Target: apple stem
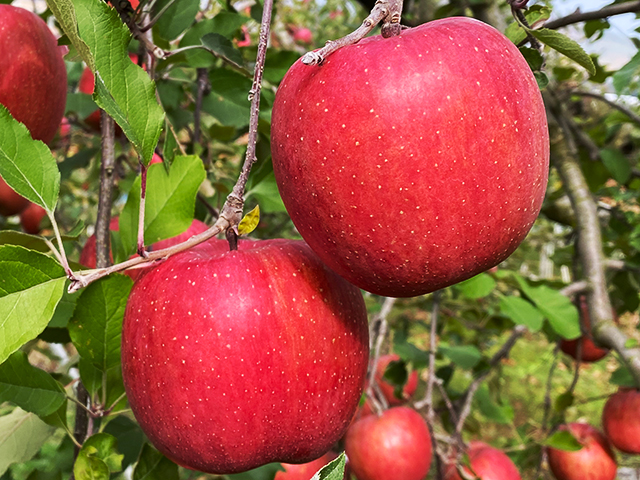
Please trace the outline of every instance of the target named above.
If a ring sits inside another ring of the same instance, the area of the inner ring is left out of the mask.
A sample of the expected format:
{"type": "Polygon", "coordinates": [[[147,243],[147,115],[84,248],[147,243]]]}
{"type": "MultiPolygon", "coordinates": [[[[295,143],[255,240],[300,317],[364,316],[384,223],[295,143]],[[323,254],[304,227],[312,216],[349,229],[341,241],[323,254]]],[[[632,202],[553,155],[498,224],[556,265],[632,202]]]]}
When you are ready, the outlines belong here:
{"type": "MultiPolygon", "coordinates": [[[[559,351],[559,343],[557,343],[553,351],[553,357],[551,367],[548,374],[547,379],[544,400],[544,405],[542,425],[542,432],[546,437],[549,433],[548,428],[549,417],[552,405],[551,392],[553,384],[552,381],[557,364],[557,359],[559,351]]],[[[534,478],[539,478],[543,466],[547,459],[546,456],[546,450],[544,448],[538,464],[534,478]]]]}
{"type": "Polygon", "coordinates": [[[159,59],[165,58],[166,52],[161,48],[155,45],[144,33],[137,24],[135,20],[135,11],[128,0],[121,0],[119,1],[114,1],[112,4],[116,10],[124,24],[129,28],[134,38],[140,42],[149,53],[159,59]]]}
{"type": "Polygon", "coordinates": [[[388,38],[399,35],[403,28],[400,23],[403,4],[403,0],[377,0],[371,12],[365,19],[361,25],[353,32],[337,40],[333,40],[327,41],[324,47],[316,51],[308,52],[302,57],[302,63],[306,65],[319,65],[323,63],[327,56],[344,46],[355,44],[368,35],[378,23],[382,22],[381,31],[383,37],[388,38]]]}
{"type": "Polygon", "coordinates": [[[138,228],[137,239],[137,252],[140,257],[148,258],[148,253],[145,248],[144,241],[144,222],[146,198],[147,171],[148,167],[144,165],[140,160],[141,180],[140,200],[139,207],[138,228]]]}
{"type": "Polygon", "coordinates": [[[234,228],[228,228],[225,233],[226,238],[229,244],[230,250],[230,251],[234,251],[238,250],[238,235],[235,230],[234,228]]]}
{"type": "Polygon", "coordinates": [[[57,223],[55,219],[54,214],[47,209],[46,213],[51,222],[58,245],[59,249],[60,250],[56,249],[52,242],[47,239],[44,239],[46,243],[56,257],[60,262],[63,267],[68,278],[73,280],[75,278],[73,272],[69,266],[64,247],[57,223]]]}

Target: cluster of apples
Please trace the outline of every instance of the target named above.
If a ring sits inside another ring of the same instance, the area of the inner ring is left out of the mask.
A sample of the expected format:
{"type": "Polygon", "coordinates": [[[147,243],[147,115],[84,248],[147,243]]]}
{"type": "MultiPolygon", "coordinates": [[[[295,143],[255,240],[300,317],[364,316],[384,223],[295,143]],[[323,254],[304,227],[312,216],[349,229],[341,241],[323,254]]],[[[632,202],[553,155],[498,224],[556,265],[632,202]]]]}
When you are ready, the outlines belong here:
{"type": "MultiPolygon", "coordinates": [[[[417,412],[401,404],[380,415],[364,416],[350,425],[363,391],[369,358],[367,314],[360,288],[379,295],[407,297],[424,294],[464,280],[497,264],[511,254],[527,234],[541,207],[547,181],[549,149],[545,109],[534,77],[517,48],[493,28],[468,18],[443,19],[411,29],[394,38],[371,37],[337,51],[318,67],[294,63],[277,92],[272,119],[272,153],[277,182],[287,210],[305,242],[292,240],[239,241],[238,250],[230,251],[227,242],[214,238],[137,275],[125,313],[122,349],[123,379],[132,411],[151,442],[170,459],[185,467],[212,473],[237,473],[270,462],[305,463],[324,456],[343,435],[354,473],[362,480],[389,478],[423,478],[431,462],[431,444],[427,426],[417,412]],[[362,437],[381,443],[388,437],[410,439],[407,448],[416,450],[420,465],[391,467],[402,456],[380,454],[377,465],[362,437]]],[[[35,30],[19,39],[47,37],[20,65],[44,58],[52,63],[49,74],[38,62],[37,71],[5,82],[18,61],[11,55],[24,45],[3,45],[1,93],[8,83],[30,94],[23,114],[9,104],[10,112],[29,127],[34,138],[50,141],[61,121],[66,93],[66,74],[55,41],[42,21],[28,12],[0,4],[0,19],[28,17],[35,30]],[[30,119],[43,120],[42,105],[51,116],[42,132],[30,119]],[[26,78],[40,83],[25,89],[26,78]],[[36,98],[33,92],[46,92],[45,98],[36,98]]],[[[477,458],[495,454],[490,447],[479,445],[477,458]]],[[[5,105],[20,91],[0,98],[5,105]]]]}
{"type": "MultiPolygon", "coordinates": [[[[549,465],[557,480],[584,480],[586,471],[590,472],[589,480],[612,480],[616,478],[617,464],[613,447],[627,454],[640,454],[640,390],[622,387],[606,401],[602,416],[603,433],[591,425],[583,423],[570,423],[561,426],[560,430],[569,431],[584,448],[577,451],[566,451],[552,448],[548,449],[549,465]]],[[[577,299],[582,327],[585,333],[579,338],[574,340],[561,340],[560,349],[574,359],[587,363],[599,361],[608,354],[610,350],[597,347],[590,333],[591,324],[585,296],[581,296],[577,299]]],[[[618,316],[613,312],[614,319],[618,316]]]]}
{"type": "MultiPolygon", "coordinates": [[[[67,90],[67,77],[63,55],[66,51],[66,47],[58,47],[57,41],[43,20],[30,11],[10,5],[0,4],[0,51],[4,52],[0,59],[0,104],[7,108],[13,117],[26,125],[34,139],[40,140],[45,143],[50,143],[61,125],[65,109],[67,90]]],[[[46,214],[44,209],[16,193],[0,177],[0,215],[6,216],[19,215],[24,230],[28,233],[36,234],[40,232],[40,222],[46,214]]]]}

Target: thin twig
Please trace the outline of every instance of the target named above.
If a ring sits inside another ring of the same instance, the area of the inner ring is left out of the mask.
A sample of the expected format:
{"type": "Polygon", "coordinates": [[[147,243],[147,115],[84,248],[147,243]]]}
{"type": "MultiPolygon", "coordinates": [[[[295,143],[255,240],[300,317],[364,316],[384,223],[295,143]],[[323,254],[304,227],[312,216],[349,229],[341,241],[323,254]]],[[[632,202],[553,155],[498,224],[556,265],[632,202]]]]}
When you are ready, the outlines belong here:
{"type": "Polygon", "coordinates": [[[141,162],[140,161],[140,169],[141,181],[140,196],[138,218],[137,241],[137,252],[140,257],[147,259],[148,257],[148,253],[145,248],[144,239],[144,224],[146,200],[147,175],[148,167],[141,162]]]}
{"type": "Polygon", "coordinates": [[[355,31],[337,40],[331,41],[327,41],[324,47],[319,50],[306,53],[301,60],[305,65],[319,65],[323,63],[327,56],[344,46],[355,44],[361,40],[370,33],[377,24],[383,21],[382,30],[382,36],[386,38],[400,34],[401,29],[400,22],[400,18],[403,4],[403,0],[378,0],[369,15],[355,31]]]}
{"type": "Polygon", "coordinates": [[[167,4],[163,6],[161,10],[156,14],[156,16],[149,20],[147,24],[139,27],[140,31],[144,33],[151,29],[157,22],[165,13],[177,0],[170,0],[167,4]]]}
{"type": "Polygon", "coordinates": [[[108,267],[111,263],[110,233],[110,229],[112,202],[112,195],[114,183],[115,159],[115,127],[113,119],[105,112],[101,110],[100,114],[102,135],[101,140],[101,165],[99,191],[97,217],[95,229],[96,247],[96,267],[101,268],[108,267]]]}
{"type": "Polygon", "coordinates": [[[555,20],[549,21],[544,24],[544,28],[555,29],[577,23],[606,18],[626,13],[640,12],[640,1],[636,0],[614,5],[610,5],[598,10],[587,12],[581,12],[579,8],[573,13],[564,17],[555,20]]]}
{"type": "Polygon", "coordinates": [[[517,325],[510,336],[500,349],[493,356],[489,362],[489,367],[482,373],[472,381],[466,392],[455,430],[457,434],[461,434],[465,421],[471,411],[471,404],[474,396],[480,385],[493,369],[502,359],[506,358],[517,341],[528,329],[522,325],[517,325]]]}
{"type": "MultiPolygon", "coordinates": [[[[553,351],[553,357],[546,384],[543,408],[542,432],[545,437],[547,436],[548,428],[548,422],[552,404],[551,395],[553,375],[557,365],[557,359],[559,350],[559,346],[557,343],[553,351]]],[[[546,449],[543,448],[534,478],[538,478],[541,470],[546,460],[546,449]]]]}
{"type": "Polygon", "coordinates": [[[193,140],[194,144],[200,143],[201,131],[201,126],[200,128],[202,103],[209,86],[208,76],[208,72],[207,68],[197,68],[197,78],[196,83],[197,89],[194,113],[194,131],[193,140]]]}
{"type": "Polygon", "coordinates": [[[623,113],[627,116],[634,122],[640,126],[640,115],[637,114],[630,109],[626,107],[608,99],[604,96],[600,94],[575,90],[571,92],[571,94],[595,99],[602,102],[619,111],[623,113]]]}
{"type": "Polygon", "coordinates": [[[381,311],[373,318],[371,323],[373,332],[370,337],[372,344],[369,348],[373,351],[373,356],[369,368],[368,378],[367,397],[373,406],[373,410],[380,416],[384,410],[388,408],[388,404],[376,381],[376,373],[382,345],[386,336],[388,327],[387,316],[395,302],[395,298],[387,297],[384,302],[381,311]]]}

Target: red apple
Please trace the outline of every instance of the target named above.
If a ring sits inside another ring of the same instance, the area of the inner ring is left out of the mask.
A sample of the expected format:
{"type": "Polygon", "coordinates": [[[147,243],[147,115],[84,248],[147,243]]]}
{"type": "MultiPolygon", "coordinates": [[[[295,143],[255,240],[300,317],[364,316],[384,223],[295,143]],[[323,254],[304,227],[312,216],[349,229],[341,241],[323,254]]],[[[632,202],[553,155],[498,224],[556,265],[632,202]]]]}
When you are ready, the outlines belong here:
{"type": "Polygon", "coordinates": [[[618,392],[612,395],[607,401],[604,408],[602,420],[605,433],[612,444],[618,449],[626,453],[633,454],[640,454],[640,391],[636,389],[626,388],[620,388],[618,392]]]}
{"type": "Polygon", "coordinates": [[[391,362],[400,360],[399,356],[395,354],[388,354],[380,357],[377,365],[375,378],[381,391],[390,405],[399,405],[412,396],[416,391],[418,383],[418,375],[416,371],[412,371],[409,375],[409,377],[403,388],[403,399],[397,398],[394,393],[395,387],[384,379],[384,373],[391,362]]]}
{"type": "Polygon", "coordinates": [[[123,377],[129,403],[141,427],[156,448],[181,466],[211,473],[231,473],[244,471],[271,462],[306,463],[326,453],[343,435],[357,407],[363,388],[368,362],[368,332],[366,308],[360,291],[327,268],[304,242],[290,240],[240,241],[238,251],[230,251],[227,241],[213,239],[170,258],[138,279],[130,295],[124,317],[122,352],[123,377]]]}
{"type": "Polygon", "coordinates": [[[6,4],[0,4],[0,84],[0,103],[4,105],[15,119],[25,124],[33,138],[48,143],[53,139],[60,124],[65,110],[67,87],[66,67],[55,38],[44,21],[35,14],[27,10],[6,4]]]}
{"type": "Polygon", "coordinates": [[[431,439],[427,425],[419,413],[408,407],[399,406],[386,410],[381,416],[371,415],[360,418],[351,425],[345,437],[345,451],[349,459],[351,470],[359,480],[422,480],[427,474],[430,468],[432,448],[431,439]]]}
{"type": "Polygon", "coordinates": [[[0,215],[7,216],[11,216],[19,213],[25,209],[29,205],[29,200],[16,193],[0,176],[0,215]]]}
{"type": "Polygon", "coordinates": [[[600,348],[595,345],[590,332],[591,328],[589,312],[585,297],[581,296],[579,300],[579,310],[582,327],[586,334],[574,340],[560,340],[560,347],[561,350],[576,360],[578,356],[578,345],[582,343],[581,361],[588,363],[598,361],[607,355],[610,350],[600,348]]]}
{"type": "MultiPolygon", "coordinates": [[[[187,240],[192,236],[203,232],[207,230],[208,226],[199,220],[194,219],[190,227],[184,232],[174,237],[157,242],[148,247],[149,251],[163,249],[183,242],[187,240]]],[[[95,235],[91,235],[88,239],[80,254],[79,263],[91,269],[96,268],[96,239],[95,235]]],[[[153,267],[141,268],[125,270],[124,273],[135,280],[144,272],[153,267]]],[[[119,231],[119,217],[112,217],[110,224],[110,231],[119,231]]],[[[111,253],[110,258],[113,262],[113,256],[111,253]]]]}
{"type": "Polygon", "coordinates": [[[299,27],[294,29],[293,34],[293,40],[299,43],[308,45],[313,43],[313,35],[311,31],[307,28],[303,27],[299,27]]]}
{"type": "Polygon", "coordinates": [[[550,468],[557,480],[612,480],[616,479],[617,466],[614,454],[606,437],[599,431],[591,425],[582,423],[571,423],[560,427],[561,430],[568,430],[584,447],[579,451],[566,451],[548,447],[548,459],[550,468]]]}
{"type": "MultiPolygon", "coordinates": [[[[308,463],[300,464],[281,464],[285,471],[280,471],[276,473],[274,480],[309,480],[322,468],[338,456],[335,452],[330,451],[318,459],[317,459],[308,463]]],[[[348,473],[346,469],[345,470],[344,480],[348,478],[348,473]]]]}
{"type": "Polygon", "coordinates": [[[533,74],[517,48],[496,29],[470,18],[444,18],[404,31],[394,38],[370,37],[332,53],[319,67],[295,62],[281,83],[273,106],[272,151],[275,175],[284,204],[300,234],[329,267],[362,289],[385,296],[408,297],[431,292],[474,276],[506,259],[526,236],[541,207],[547,182],[549,161],[549,143],[545,108],[533,74]]]}
{"type": "MultiPolygon", "coordinates": [[[[477,477],[481,480],[521,480],[521,476],[516,467],[508,456],[500,450],[492,447],[484,442],[472,441],[469,445],[468,454],[471,468],[477,477]]],[[[462,480],[454,464],[451,464],[446,467],[444,480],[462,480]]],[[[473,475],[469,468],[464,467],[465,472],[472,476],[473,475]]]]}
{"type": "Polygon", "coordinates": [[[34,203],[30,203],[20,214],[20,222],[23,229],[26,233],[37,235],[41,230],[40,226],[42,219],[46,217],[46,210],[42,207],[34,203]]]}

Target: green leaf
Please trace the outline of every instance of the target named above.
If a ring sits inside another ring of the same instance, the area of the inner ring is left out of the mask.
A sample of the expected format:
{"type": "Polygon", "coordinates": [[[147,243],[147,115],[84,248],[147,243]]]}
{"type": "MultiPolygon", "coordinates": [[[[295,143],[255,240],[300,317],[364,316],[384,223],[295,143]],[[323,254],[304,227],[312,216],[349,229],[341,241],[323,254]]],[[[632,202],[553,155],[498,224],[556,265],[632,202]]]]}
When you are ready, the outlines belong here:
{"type": "Polygon", "coordinates": [[[476,347],[471,345],[457,346],[449,346],[441,345],[439,348],[439,352],[458,366],[464,369],[471,369],[476,366],[482,357],[481,353],[476,347]]]}
{"type": "Polygon", "coordinates": [[[62,295],[66,279],[62,267],[54,260],[40,253],[28,250],[20,246],[4,245],[0,247],[0,302],[0,337],[3,341],[0,345],[0,363],[5,361],[11,354],[28,341],[38,336],[47,326],[62,295]]]}
{"type": "Polygon", "coordinates": [[[211,93],[204,98],[202,106],[204,110],[218,120],[222,125],[235,127],[239,128],[248,125],[250,114],[250,103],[248,99],[248,94],[251,87],[251,81],[247,78],[237,73],[227,69],[220,68],[218,69],[212,69],[209,75],[212,90],[211,93]]]}
{"type": "MultiPolygon", "coordinates": [[[[167,41],[172,41],[194,23],[197,14],[199,10],[199,0],[176,0],[162,15],[158,21],[154,30],[158,36],[167,41]]],[[[171,0],[160,0],[153,5],[153,16],[157,15],[171,0]]]]}
{"type": "MultiPolygon", "coordinates": [[[[537,5],[534,5],[525,12],[525,17],[529,25],[534,25],[537,23],[550,19],[551,9],[547,7],[541,7],[537,5]]],[[[526,39],[526,31],[518,22],[514,22],[508,26],[505,32],[505,36],[515,44],[518,45],[526,39]]]]}
{"type": "Polygon", "coordinates": [[[138,461],[144,444],[145,437],[140,427],[135,421],[124,415],[114,415],[107,424],[103,431],[115,437],[118,443],[118,450],[124,455],[122,468],[126,469],[129,465],[134,464],[138,461]]]}
{"type": "Polygon", "coordinates": [[[640,51],[633,56],[631,60],[616,72],[613,76],[613,84],[615,89],[618,94],[625,92],[633,82],[635,78],[637,84],[637,79],[640,73],[640,51]]]}
{"type": "Polygon", "coordinates": [[[227,475],[230,479],[235,480],[273,480],[273,479],[277,471],[284,471],[280,463],[271,463],[243,473],[235,474],[231,475],[227,475]]]}
{"type": "MultiPolygon", "coordinates": [[[[179,44],[179,48],[195,45],[201,45],[203,36],[210,34],[218,34],[231,40],[238,29],[250,19],[245,16],[229,12],[221,12],[212,19],[206,19],[198,22],[186,32],[179,44]]],[[[216,62],[216,58],[209,52],[202,50],[193,50],[185,52],[186,59],[189,65],[194,68],[203,68],[212,67],[216,62]]],[[[215,82],[211,84],[215,87],[215,82]]],[[[245,94],[246,97],[248,89],[245,94]]]]}
{"type": "Polygon", "coordinates": [[[608,148],[600,150],[600,155],[604,164],[616,181],[620,184],[626,184],[631,177],[632,171],[629,160],[619,150],[608,148]]]}
{"type": "MultiPolygon", "coordinates": [[[[202,162],[197,156],[177,156],[174,160],[168,173],[162,164],[155,164],[150,166],[147,173],[147,181],[145,211],[145,225],[144,240],[146,245],[181,234],[191,225],[194,216],[195,202],[198,189],[205,178],[205,170],[202,162]]],[[[125,249],[128,255],[135,251],[137,240],[138,217],[140,194],[140,177],[138,177],[131,190],[119,221],[121,237],[125,249]]]]}
{"type": "Polygon", "coordinates": [[[242,68],[243,63],[244,63],[242,55],[238,49],[236,49],[231,41],[222,35],[215,33],[207,33],[201,40],[203,45],[217,56],[225,59],[242,68]]]}
{"type": "Polygon", "coordinates": [[[84,119],[94,112],[98,108],[91,95],[84,93],[69,93],[67,96],[66,110],[65,115],[72,113],[76,113],[79,118],[84,119]]]}
{"type": "Polygon", "coordinates": [[[0,175],[11,188],[24,197],[46,209],[50,213],[54,211],[58,198],[60,182],[60,174],[56,162],[47,146],[40,141],[32,139],[28,129],[21,123],[15,120],[4,106],[0,105],[0,175]]]}
{"type": "Polygon", "coordinates": [[[561,33],[551,29],[542,28],[537,30],[528,30],[533,36],[543,43],[571,59],[583,67],[592,75],[596,75],[596,69],[591,58],[578,43],[561,33]]]}
{"type": "Polygon", "coordinates": [[[501,405],[497,403],[492,399],[488,386],[485,383],[478,388],[475,399],[481,413],[490,420],[503,424],[512,424],[515,416],[513,408],[509,405],[501,405]]]}
{"type": "Polygon", "coordinates": [[[61,25],[95,76],[95,91],[93,98],[100,107],[109,113],[120,126],[146,164],[151,160],[163,126],[164,112],[157,102],[155,85],[144,71],[130,60],[127,53],[127,47],[131,39],[128,28],[122,23],[116,11],[105,3],[92,0],[48,0],[58,19],[62,18],[61,25]]]}
{"type": "Polygon", "coordinates": [[[544,316],[534,305],[522,298],[513,296],[503,296],[500,300],[500,309],[502,313],[508,317],[517,325],[524,325],[533,332],[536,332],[540,330],[543,324],[544,316]]]}
{"type": "Polygon", "coordinates": [[[240,235],[247,235],[251,233],[258,226],[260,219],[260,209],[258,205],[243,217],[238,226],[238,231],[240,235]]]}
{"type": "Polygon", "coordinates": [[[47,0],[46,3],[55,16],[57,21],[62,28],[65,34],[89,68],[95,71],[93,56],[89,48],[79,34],[78,28],[78,21],[76,15],[76,10],[74,4],[74,0],[47,0]]]}
{"type": "Polygon", "coordinates": [[[554,402],[554,408],[556,412],[560,413],[564,412],[568,408],[573,405],[574,401],[574,396],[571,391],[567,391],[556,398],[554,402]]]}
{"type": "Polygon", "coordinates": [[[567,451],[577,451],[582,449],[583,445],[579,443],[577,439],[568,431],[564,430],[556,432],[552,435],[546,439],[546,441],[542,444],[556,449],[567,451]]]}
{"type": "Polygon", "coordinates": [[[346,461],[344,451],[339,456],[328,464],[323,467],[310,479],[312,480],[342,480],[344,477],[344,473],[346,461]]]}
{"type": "Polygon", "coordinates": [[[581,335],[578,311],[574,304],[566,297],[545,285],[534,287],[529,286],[527,282],[520,276],[515,276],[522,291],[536,306],[541,313],[548,319],[551,326],[555,332],[563,338],[568,339],[573,339],[577,338],[581,335]]]}
{"type": "Polygon", "coordinates": [[[271,83],[276,84],[280,83],[286,73],[296,60],[300,57],[299,53],[294,51],[269,49],[266,56],[264,75],[264,79],[271,83]]]}
{"type": "Polygon", "coordinates": [[[129,277],[122,275],[112,275],[87,286],[78,299],[74,314],[68,325],[71,338],[81,358],[88,361],[101,372],[106,372],[111,368],[119,366],[121,362],[120,355],[121,332],[125,307],[133,282],[129,277]]]}
{"type": "Polygon", "coordinates": [[[10,414],[6,415],[0,416],[0,476],[4,473],[11,464],[25,462],[31,459],[40,449],[45,442],[51,435],[55,429],[45,423],[34,414],[26,412],[19,408],[15,408],[10,414]]]}
{"type": "Polygon", "coordinates": [[[491,293],[495,287],[496,284],[494,279],[489,275],[485,273],[482,273],[458,284],[454,287],[461,292],[466,297],[470,299],[476,299],[485,297],[491,293]]]}
{"type": "Polygon", "coordinates": [[[615,385],[634,388],[637,387],[635,380],[633,376],[629,370],[625,365],[620,365],[612,374],[610,378],[610,382],[615,385]]]}
{"type": "Polygon", "coordinates": [[[133,473],[133,480],[179,480],[178,466],[148,444],[145,443],[143,447],[137,464],[133,473]]]}
{"type": "Polygon", "coordinates": [[[14,352],[0,367],[0,403],[4,401],[10,401],[26,411],[34,413],[39,416],[47,416],[57,411],[66,401],[66,395],[63,386],[46,372],[31,365],[24,352],[14,352]]]}
{"type": "Polygon", "coordinates": [[[92,455],[102,460],[108,467],[111,473],[115,473],[121,471],[122,455],[118,453],[117,444],[117,440],[113,436],[106,433],[98,433],[85,440],[80,455],[84,449],[86,455],[92,455]]]}
{"type": "Polygon", "coordinates": [[[236,13],[228,12],[221,12],[215,16],[212,20],[210,27],[212,33],[216,33],[231,39],[237,30],[249,20],[244,15],[240,15],[236,13]]]}

